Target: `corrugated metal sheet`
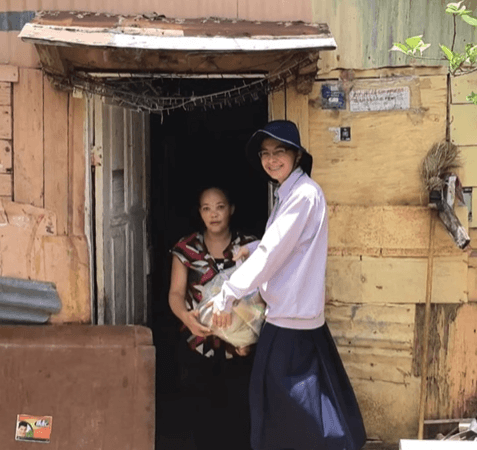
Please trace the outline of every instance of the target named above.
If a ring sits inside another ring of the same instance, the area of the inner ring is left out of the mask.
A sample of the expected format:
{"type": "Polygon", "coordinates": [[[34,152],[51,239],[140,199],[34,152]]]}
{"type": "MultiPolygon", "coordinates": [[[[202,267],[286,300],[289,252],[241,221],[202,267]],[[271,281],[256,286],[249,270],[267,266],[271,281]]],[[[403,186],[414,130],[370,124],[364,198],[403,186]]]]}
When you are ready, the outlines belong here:
{"type": "MultiPolygon", "coordinates": [[[[445,12],[445,6],[450,0],[414,0],[410,1],[382,0],[311,0],[313,7],[313,21],[327,22],[337,43],[337,51],[324,53],[320,66],[320,71],[325,72],[335,68],[359,69],[401,65],[407,65],[412,61],[402,53],[388,52],[394,42],[403,42],[407,37],[423,34],[423,40],[433,45],[425,52],[425,56],[436,59],[423,62],[419,60],[419,64],[435,65],[442,64],[439,43],[451,46],[453,34],[453,18],[445,12]]],[[[456,50],[462,49],[466,43],[477,40],[477,30],[458,19],[457,26],[456,50]]],[[[477,0],[466,1],[467,9],[476,10],[477,0]]]]}
{"type": "Polygon", "coordinates": [[[30,21],[35,15],[35,11],[23,11],[21,12],[0,12],[0,31],[17,31],[22,29],[24,25],[30,21]]]}
{"type": "Polygon", "coordinates": [[[23,279],[0,277],[0,322],[42,323],[46,322],[52,313],[58,313],[61,309],[61,302],[57,292],[56,287],[53,283],[35,281],[23,279]]]}

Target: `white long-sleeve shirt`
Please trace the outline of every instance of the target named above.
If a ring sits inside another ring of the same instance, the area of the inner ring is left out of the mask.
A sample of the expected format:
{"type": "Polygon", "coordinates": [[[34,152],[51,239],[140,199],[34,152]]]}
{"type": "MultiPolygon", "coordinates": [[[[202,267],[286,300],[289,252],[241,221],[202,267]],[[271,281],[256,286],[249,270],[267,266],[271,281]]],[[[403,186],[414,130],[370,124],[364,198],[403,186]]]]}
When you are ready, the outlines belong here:
{"type": "Polygon", "coordinates": [[[264,235],[251,255],[223,286],[221,292],[212,299],[220,311],[231,312],[233,300],[243,297],[258,287],[268,307],[266,320],[275,325],[287,328],[302,329],[318,328],[324,324],[325,275],[327,256],[328,224],[326,201],[320,186],[298,167],[276,191],[276,202],[268,221],[264,235]]]}

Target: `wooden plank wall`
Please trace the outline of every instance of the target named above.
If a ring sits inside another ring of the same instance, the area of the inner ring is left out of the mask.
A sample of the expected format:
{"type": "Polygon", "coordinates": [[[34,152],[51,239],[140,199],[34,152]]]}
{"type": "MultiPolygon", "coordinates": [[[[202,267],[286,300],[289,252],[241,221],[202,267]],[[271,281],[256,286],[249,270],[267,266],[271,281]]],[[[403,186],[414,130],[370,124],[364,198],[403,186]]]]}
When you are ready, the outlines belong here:
{"type": "Polygon", "coordinates": [[[13,187],[12,178],[12,138],[13,134],[12,123],[12,82],[18,80],[18,72],[12,66],[4,66],[3,70],[0,69],[0,199],[11,200],[13,187]]]}
{"type": "MultiPolygon", "coordinates": [[[[336,71],[317,81],[312,93],[306,98],[288,89],[282,102],[286,114],[280,114],[281,106],[273,105],[272,118],[286,117],[297,122],[301,132],[310,131],[303,141],[314,157],[313,178],[323,187],[329,206],[329,251],[327,271],[327,319],[360,403],[369,437],[389,442],[417,437],[420,385],[420,374],[423,316],[426,293],[427,262],[429,247],[430,214],[419,176],[421,161],[433,143],[446,137],[448,84],[443,68],[417,69],[388,69],[351,72],[336,71]],[[324,110],[321,106],[321,86],[325,83],[340,83],[346,90],[409,86],[412,107],[408,110],[355,113],[345,110],[324,110]],[[333,128],[351,127],[351,141],[336,141],[333,128]]],[[[473,258],[472,253],[460,251],[439,221],[434,237],[433,312],[429,362],[429,388],[426,417],[459,417],[476,403],[476,383],[463,375],[476,372],[476,362],[459,346],[470,345],[473,353],[477,347],[474,322],[477,308],[469,302],[469,265],[473,258]]],[[[455,210],[464,226],[468,226],[468,208],[460,207],[455,210]]],[[[475,273],[473,293],[477,293],[477,277],[475,273]]]]}
{"type": "Polygon", "coordinates": [[[90,322],[89,265],[89,254],[84,228],[85,186],[85,157],[83,141],[83,128],[84,106],[83,100],[70,98],[66,93],[54,90],[40,70],[0,65],[0,215],[2,222],[0,241],[0,275],[55,282],[62,302],[62,311],[51,319],[52,323],[90,322]]]}

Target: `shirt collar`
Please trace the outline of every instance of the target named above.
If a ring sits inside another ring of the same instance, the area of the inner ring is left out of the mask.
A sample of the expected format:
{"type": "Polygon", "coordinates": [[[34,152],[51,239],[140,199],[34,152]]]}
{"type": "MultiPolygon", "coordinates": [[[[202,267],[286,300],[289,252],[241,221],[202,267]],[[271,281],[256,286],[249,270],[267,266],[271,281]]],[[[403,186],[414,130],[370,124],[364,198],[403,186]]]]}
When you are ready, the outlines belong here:
{"type": "Polygon", "coordinates": [[[297,167],[279,187],[275,192],[275,197],[281,200],[286,197],[291,190],[294,185],[298,180],[304,173],[301,167],[297,167]]]}

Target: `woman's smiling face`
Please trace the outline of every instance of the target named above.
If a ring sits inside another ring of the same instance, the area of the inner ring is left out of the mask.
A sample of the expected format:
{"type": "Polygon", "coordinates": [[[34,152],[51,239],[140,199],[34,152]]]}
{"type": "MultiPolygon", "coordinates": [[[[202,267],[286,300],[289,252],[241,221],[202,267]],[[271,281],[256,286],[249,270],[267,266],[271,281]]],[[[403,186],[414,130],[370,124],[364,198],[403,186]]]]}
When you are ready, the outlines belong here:
{"type": "Polygon", "coordinates": [[[267,174],[273,179],[277,181],[280,185],[284,182],[295,168],[295,164],[298,156],[296,151],[292,150],[286,148],[283,143],[273,138],[265,138],[262,143],[259,153],[259,158],[260,156],[262,166],[267,174]]]}

